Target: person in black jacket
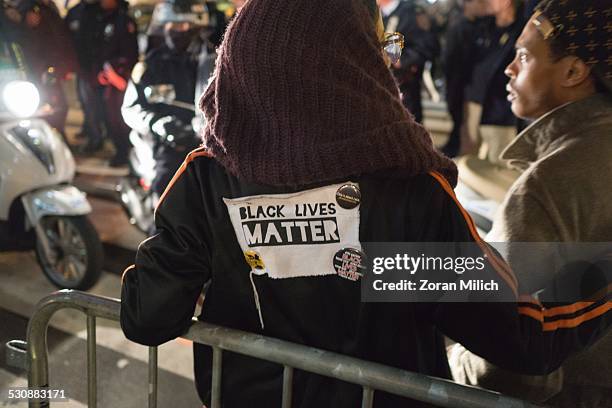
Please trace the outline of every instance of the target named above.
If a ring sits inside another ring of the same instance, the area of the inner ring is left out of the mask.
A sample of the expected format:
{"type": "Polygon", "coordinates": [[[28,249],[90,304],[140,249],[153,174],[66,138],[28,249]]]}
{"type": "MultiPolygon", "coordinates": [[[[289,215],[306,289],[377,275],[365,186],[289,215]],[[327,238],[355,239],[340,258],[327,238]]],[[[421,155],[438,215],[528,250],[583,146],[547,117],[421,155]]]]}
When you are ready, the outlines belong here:
{"type": "Polygon", "coordinates": [[[187,0],[160,3],[156,6],[151,23],[162,28],[164,43],[148,53],[144,61],[139,63],[135,68],[124,99],[122,110],[124,120],[133,129],[142,135],[152,134],[154,141],[154,154],[156,174],[151,187],[157,197],[161,196],[171,178],[185,158],[186,154],[201,143],[192,126],[195,115],[196,86],[198,82],[198,66],[201,51],[206,53],[207,45],[202,39],[203,28],[209,24],[207,9],[201,4],[187,0]],[[160,92],[161,87],[174,94],[170,99],[164,101],[164,95],[154,95],[160,92]]]}
{"type": "Polygon", "coordinates": [[[101,148],[105,137],[112,139],[116,152],[110,164],[114,166],[122,166],[126,164],[129,147],[128,135],[129,131],[121,116],[121,106],[130,73],[138,58],[138,49],[136,24],[128,14],[128,3],[123,0],[102,0],[98,3],[82,3],[77,10],[68,15],[68,27],[72,29],[80,64],[80,86],[81,100],[85,114],[89,139],[84,151],[95,151],[101,148]]]}
{"type": "Polygon", "coordinates": [[[76,137],[80,139],[87,139],[88,145],[86,150],[95,151],[101,147],[104,136],[101,119],[102,115],[102,107],[94,92],[93,85],[86,74],[90,66],[90,54],[93,48],[93,31],[85,28],[94,26],[95,17],[99,12],[99,2],[95,0],[81,0],[78,4],[68,10],[65,19],[65,23],[71,34],[73,44],[76,52],[78,65],[76,83],[77,94],[84,117],[82,128],[76,137]]]}
{"type": "Polygon", "coordinates": [[[511,109],[506,90],[507,79],[503,70],[513,60],[515,44],[526,22],[523,0],[488,0],[488,12],[491,16],[487,17],[478,25],[471,53],[473,61],[470,78],[465,90],[466,108],[466,115],[464,119],[466,135],[465,142],[471,142],[472,146],[466,146],[466,152],[479,149],[479,157],[497,165],[506,166],[498,159],[501,152],[517,134],[519,122],[511,109]]]}
{"type": "Polygon", "coordinates": [[[61,85],[69,73],[75,72],[77,63],[75,51],[70,38],[70,34],[64,24],[55,5],[49,0],[19,0],[12,3],[19,18],[11,24],[11,28],[15,30],[14,35],[24,51],[29,80],[35,83],[41,94],[42,105],[45,106],[45,120],[63,135],[68,109],[68,105],[61,85]]]}
{"type": "MultiPolygon", "coordinates": [[[[135,265],[124,272],[122,288],[121,327],[129,340],[155,346],[181,335],[189,327],[200,292],[207,285],[200,321],[257,333],[434,376],[449,378],[442,332],[508,369],[526,372],[547,372],[556,368],[570,354],[590,344],[610,326],[611,308],[574,316],[561,315],[528,297],[516,304],[517,282],[510,270],[481,239],[451,190],[458,176],[453,161],[435,151],[429,135],[404,108],[385,60],[396,58],[402,43],[389,43],[371,21],[377,12],[373,2],[349,0],[277,3],[265,0],[249,0],[230,26],[220,47],[214,77],[199,102],[206,118],[205,146],[190,153],[162,196],[156,214],[157,233],[139,246],[135,265]],[[367,242],[411,242],[472,243],[484,259],[480,278],[499,282],[499,295],[510,302],[494,302],[490,294],[474,291],[465,293],[476,302],[450,303],[409,303],[361,302],[361,288],[371,276],[364,268],[367,242]]],[[[224,352],[221,383],[223,407],[280,407],[283,366],[224,352]]],[[[356,407],[361,401],[361,387],[298,371],[293,378],[293,407],[356,407]]],[[[197,390],[207,406],[211,394],[212,349],[197,343],[194,347],[197,390]]],[[[415,406],[415,402],[380,392],[375,395],[373,406],[386,408],[415,406]]]]}
{"type": "Polygon", "coordinates": [[[455,23],[450,26],[446,35],[446,42],[442,56],[442,61],[446,83],[446,99],[448,111],[452,119],[453,125],[449,138],[442,150],[448,157],[454,157],[459,154],[461,138],[461,129],[463,122],[463,114],[465,98],[464,93],[465,88],[470,80],[474,57],[473,53],[477,30],[478,19],[486,14],[486,0],[463,0],[462,8],[463,14],[455,23]]]}
{"type": "Polygon", "coordinates": [[[426,61],[433,61],[439,53],[440,47],[436,34],[432,29],[432,23],[423,6],[416,0],[379,0],[383,17],[383,23],[387,32],[398,32],[404,35],[405,43],[405,49],[399,62],[393,64],[392,69],[402,95],[402,100],[407,109],[414,115],[417,122],[422,122],[423,118],[422,99],[421,94],[423,73],[426,61]]]}

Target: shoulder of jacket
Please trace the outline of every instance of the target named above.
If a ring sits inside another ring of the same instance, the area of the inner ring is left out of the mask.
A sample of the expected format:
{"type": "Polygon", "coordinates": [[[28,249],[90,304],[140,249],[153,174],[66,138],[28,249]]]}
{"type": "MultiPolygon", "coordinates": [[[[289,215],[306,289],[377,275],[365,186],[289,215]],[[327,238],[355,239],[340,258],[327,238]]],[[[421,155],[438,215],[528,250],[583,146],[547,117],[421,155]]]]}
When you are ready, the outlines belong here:
{"type": "Polygon", "coordinates": [[[201,146],[188,153],[185,159],[183,164],[184,170],[188,170],[194,174],[211,174],[211,168],[216,162],[213,156],[205,146],[201,146]]]}
{"type": "Polygon", "coordinates": [[[208,161],[213,158],[212,154],[210,153],[206,147],[202,146],[193,150],[186,156],[185,163],[189,164],[190,163],[196,161],[201,161],[203,160],[208,161]]]}

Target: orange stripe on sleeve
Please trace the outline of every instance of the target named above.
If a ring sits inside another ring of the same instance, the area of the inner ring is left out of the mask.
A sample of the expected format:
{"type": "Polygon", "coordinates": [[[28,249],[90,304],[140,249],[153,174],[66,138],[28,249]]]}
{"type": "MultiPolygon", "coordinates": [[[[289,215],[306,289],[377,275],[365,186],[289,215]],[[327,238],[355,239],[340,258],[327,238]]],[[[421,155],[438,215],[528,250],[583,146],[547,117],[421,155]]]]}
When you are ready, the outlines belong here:
{"type": "Polygon", "coordinates": [[[187,155],[185,161],[181,165],[171,180],[160,198],[156,208],[157,209],[167,194],[171,189],[175,183],[182,174],[186,169],[188,164],[196,158],[199,157],[213,157],[203,146],[194,150],[187,155]]]}
{"type": "Polygon", "coordinates": [[[553,331],[560,328],[574,328],[587,321],[591,320],[600,316],[612,309],[612,302],[609,301],[592,310],[577,317],[570,319],[565,319],[549,322],[544,323],[543,327],[544,331],[553,331]]]}
{"type": "Polygon", "coordinates": [[[135,265],[130,265],[132,266],[127,267],[122,274],[121,279],[121,283],[123,283],[125,277],[128,271],[135,268],[135,265]]]}
{"type": "Polygon", "coordinates": [[[488,258],[493,267],[506,282],[517,297],[518,297],[518,281],[507,264],[502,260],[497,257],[483,240],[478,233],[471,217],[465,210],[456,198],[454,191],[445,178],[437,172],[430,172],[430,175],[436,179],[447,193],[453,199],[464,218],[467,224],[471,234],[474,239],[488,258]]]}
{"type": "MultiPolygon", "coordinates": [[[[519,313],[525,315],[529,316],[541,322],[547,319],[566,314],[574,314],[584,310],[595,304],[599,300],[604,299],[610,292],[612,284],[601,290],[595,295],[590,298],[594,300],[576,302],[570,305],[560,306],[545,309],[540,302],[531,296],[523,295],[519,296],[519,302],[528,303],[538,306],[542,309],[540,311],[529,307],[519,307],[519,313]]],[[[599,316],[609,310],[605,308],[606,304],[611,305],[609,301],[604,304],[590,311],[574,317],[545,323],[545,327],[550,328],[547,330],[553,330],[556,328],[570,328],[575,327],[583,322],[599,316]],[[599,309],[600,313],[593,313],[599,309]]]]}
{"type": "Polygon", "coordinates": [[[553,317],[558,315],[571,314],[575,313],[588,307],[594,304],[595,302],[590,301],[586,302],[577,302],[570,305],[564,306],[555,307],[548,309],[544,310],[544,317],[553,317]]]}

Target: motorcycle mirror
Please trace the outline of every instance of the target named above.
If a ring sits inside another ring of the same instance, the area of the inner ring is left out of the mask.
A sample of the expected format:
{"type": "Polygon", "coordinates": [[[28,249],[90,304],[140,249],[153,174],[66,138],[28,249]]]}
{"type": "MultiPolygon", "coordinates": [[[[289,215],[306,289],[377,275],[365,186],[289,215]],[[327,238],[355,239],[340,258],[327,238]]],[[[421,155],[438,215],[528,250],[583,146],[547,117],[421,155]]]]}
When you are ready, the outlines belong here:
{"type": "Polygon", "coordinates": [[[159,103],[172,104],[176,98],[176,94],[174,86],[170,84],[161,84],[157,85],[153,85],[146,87],[144,91],[147,102],[152,104],[159,103]]]}

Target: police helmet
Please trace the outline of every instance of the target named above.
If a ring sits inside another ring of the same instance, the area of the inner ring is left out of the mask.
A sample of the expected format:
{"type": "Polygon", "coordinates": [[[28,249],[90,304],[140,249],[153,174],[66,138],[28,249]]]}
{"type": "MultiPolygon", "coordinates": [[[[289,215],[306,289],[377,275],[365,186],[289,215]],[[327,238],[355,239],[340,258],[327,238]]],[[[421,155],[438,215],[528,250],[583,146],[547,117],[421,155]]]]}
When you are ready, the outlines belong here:
{"type": "Polygon", "coordinates": [[[192,0],[169,0],[156,5],[152,17],[151,25],[158,26],[162,26],[168,23],[176,22],[177,23],[187,22],[195,26],[204,27],[209,25],[209,12],[206,4],[192,0]]]}

